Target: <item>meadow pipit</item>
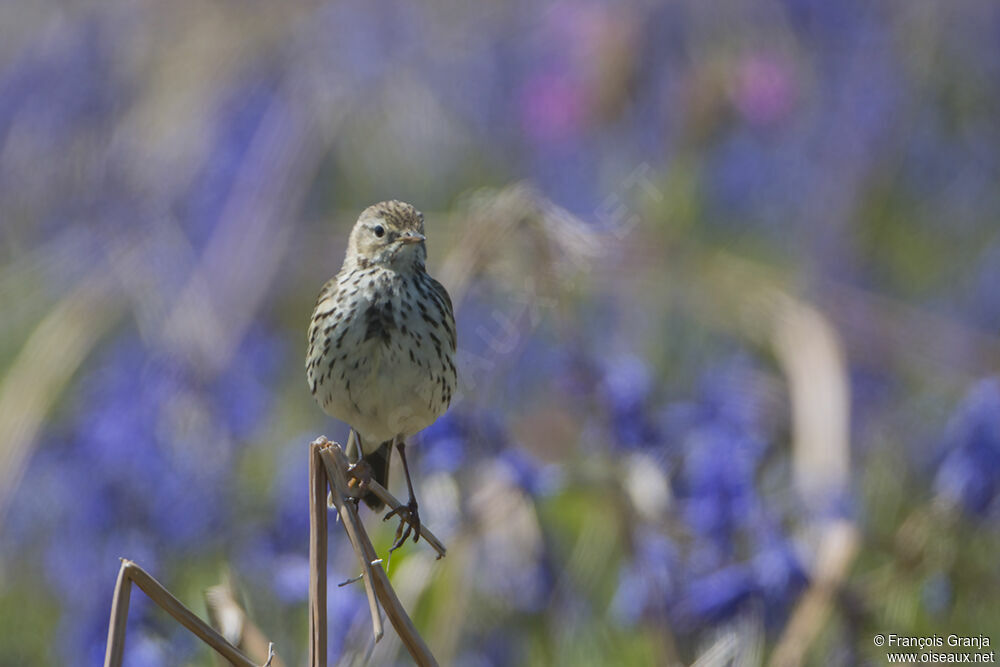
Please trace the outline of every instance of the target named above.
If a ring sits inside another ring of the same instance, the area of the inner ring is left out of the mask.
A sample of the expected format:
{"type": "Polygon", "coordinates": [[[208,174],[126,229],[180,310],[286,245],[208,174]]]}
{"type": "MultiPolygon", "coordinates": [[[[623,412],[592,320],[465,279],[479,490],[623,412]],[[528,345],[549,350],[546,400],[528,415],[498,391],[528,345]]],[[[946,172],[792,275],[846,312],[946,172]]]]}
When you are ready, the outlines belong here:
{"type": "MultiPolygon", "coordinates": [[[[312,316],[308,334],[307,377],[311,391],[326,413],[348,424],[352,430],[347,453],[353,461],[368,463],[373,479],[386,486],[393,443],[400,453],[409,492],[409,502],[403,514],[393,549],[404,543],[413,528],[415,542],[420,534],[419,514],[405,455],[405,439],[430,425],[447,410],[458,382],[455,363],[456,329],[450,297],[444,287],[427,273],[423,215],[412,206],[398,201],[385,201],[363,210],[351,233],[345,258],[340,272],[323,286],[312,316]]],[[[372,509],[381,510],[382,502],[369,491],[361,496],[372,509]]]]}

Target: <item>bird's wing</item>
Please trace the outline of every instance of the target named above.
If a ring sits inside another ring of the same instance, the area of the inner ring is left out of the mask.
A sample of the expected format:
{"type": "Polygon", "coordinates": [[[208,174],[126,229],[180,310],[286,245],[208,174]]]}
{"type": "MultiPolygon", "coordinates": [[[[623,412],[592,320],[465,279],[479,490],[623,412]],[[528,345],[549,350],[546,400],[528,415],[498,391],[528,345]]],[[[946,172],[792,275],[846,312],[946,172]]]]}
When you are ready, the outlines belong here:
{"type": "Polygon", "coordinates": [[[444,286],[431,276],[428,276],[430,285],[434,293],[441,303],[444,311],[444,316],[450,321],[444,323],[450,335],[450,340],[453,352],[457,346],[456,333],[456,328],[454,324],[454,314],[452,302],[448,293],[444,286]]]}

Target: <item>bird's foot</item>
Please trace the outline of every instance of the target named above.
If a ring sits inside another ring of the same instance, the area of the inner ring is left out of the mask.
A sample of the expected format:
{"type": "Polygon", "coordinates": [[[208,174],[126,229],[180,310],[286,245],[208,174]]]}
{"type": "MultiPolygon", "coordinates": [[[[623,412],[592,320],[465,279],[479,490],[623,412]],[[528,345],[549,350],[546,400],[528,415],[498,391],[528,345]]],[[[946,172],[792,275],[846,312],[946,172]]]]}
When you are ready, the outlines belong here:
{"type": "Polygon", "coordinates": [[[418,505],[415,499],[411,497],[407,505],[402,505],[388,512],[383,518],[384,522],[394,516],[398,515],[400,522],[397,528],[395,536],[395,540],[390,550],[390,554],[397,549],[401,547],[412,533],[414,543],[416,543],[420,537],[421,527],[418,509],[418,505]]]}
{"type": "Polygon", "coordinates": [[[348,471],[351,476],[348,480],[348,489],[355,501],[364,496],[373,477],[373,472],[369,463],[363,459],[348,466],[348,471]]]}

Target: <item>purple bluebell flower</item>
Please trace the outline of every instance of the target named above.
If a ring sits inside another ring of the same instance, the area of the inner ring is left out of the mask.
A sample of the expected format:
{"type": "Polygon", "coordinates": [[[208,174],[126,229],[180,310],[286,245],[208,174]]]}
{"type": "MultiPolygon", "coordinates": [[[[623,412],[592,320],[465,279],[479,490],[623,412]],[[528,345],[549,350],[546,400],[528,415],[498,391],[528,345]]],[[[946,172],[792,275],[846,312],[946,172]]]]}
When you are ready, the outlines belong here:
{"type": "Polygon", "coordinates": [[[469,437],[468,418],[460,408],[456,406],[419,434],[420,446],[420,467],[428,472],[441,471],[453,473],[461,466],[466,457],[466,450],[469,445],[469,437]]]}
{"type": "Polygon", "coordinates": [[[677,490],[687,522],[695,532],[711,539],[724,554],[732,550],[731,535],[751,519],[758,503],[754,482],[760,447],[757,441],[719,425],[703,427],[692,433],[685,444],[686,456],[677,485],[677,490]]]}
{"type": "Polygon", "coordinates": [[[236,358],[241,361],[233,364],[210,383],[209,391],[214,400],[214,407],[237,439],[248,438],[260,424],[262,416],[267,414],[274,399],[270,384],[279,373],[281,366],[290,356],[285,343],[259,326],[255,326],[244,335],[236,358]]]}
{"type": "Polygon", "coordinates": [[[684,586],[684,590],[673,611],[673,615],[681,629],[688,631],[708,625],[713,625],[729,619],[739,611],[744,603],[751,598],[758,589],[752,569],[748,565],[729,565],[703,576],[689,580],[684,586]]]}
{"type": "Polygon", "coordinates": [[[553,464],[547,464],[539,460],[529,452],[520,447],[512,447],[503,451],[496,457],[497,473],[504,475],[518,488],[534,498],[551,495],[561,484],[561,474],[559,468],[553,464]]]}
{"type": "Polygon", "coordinates": [[[721,564],[728,561],[735,553],[740,534],[757,521],[763,510],[755,485],[758,467],[766,450],[766,443],[762,437],[760,406],[751,368],[741,359],[724,368],[710,370],[702,382],[700,400],[668,413],[673,423],[665,427],[676,440],[682,459],[673,485],[680,511],[691,531],[702,539],[700,562],[721,564]]]}
{"type": "Polygon", "coordinates": [[[616,443],[625,448],[633,448],[650,446],[660,444],[661,436],[652,411],[652,395],[654,387],[650,370],[645,362],[634,356],[625,356],[613,359],[603,370],[603,377],[599,388],[600,397],[608,412],[612,431],[616,443]]]}
{"type": "Polygon", "coordinates": [[[762,611],[768,628],[781,628],[797,597],[806,587],[808,579],[801,561],[788,541],[779,534],[768,540],[757,540],[755,555],[748,561],[735,562],[689,578],[674,603],[671,612],[679,627],[687,631],[724,622],[746,610],[762,611]]]}
{"type": "Polygon", "coordinates": [[[176,205],[191,240],[201,248],[212,235],[237,182],[256,134],[271,104],[275,103],[278,81],[266,76],[249,76],[243,85],[235,85],[217,111],[218,122],[214,124],[214,134],[211,138],[212,146],[196,178],[192,178],[190,188],[182,194],[176,205]]]}
{"type": "MultiPolygon", "coordinates": [[[[22,543],[40,549],[50,591],[66,606],[61,649],[67,657],[81,654],[91,642],[102,648],[106,636],[107,600],[119,565],[118,556],[131,557],[151,572],[164,576],[160,567],[196,550],[204,553],[223,546],[232,509],[229,502],[236,438],[249,435],[267,413],[269,401],[266,385],[273,370],[272,348],[250,341],[248,350],[260,365],[225,370],[211,382],[207,382],[184,361],[148,350],[138,339],[125,334],[108,346],[81,380],[72,399],[77,415],[49,438],[30,465],[14,500],[16,508],[25,507],[37,521],[17,529],[22,543]],[[227,401],[237,398],[251,402],[257,411],[251,416],[226,408],[227,401]],[[57,493],[40,499],[33,491],[35,477],[57,493]]],[[[130,618],[137,628],[148,628],[149,614],[144,596],[134,595],[130,618]]]]}
{"type": "Polygon", "coordinates": [[[420,451],[420,465],[430,472],[437,471],[453,472],[468,461],[502,453],[509,447],[510,439],[502,418],[491,411],[463,404],[455,406],[419,435],[420,451]]]}
{"type": "Polygon", "coordinates": [[[123,663],[141,665],[151,667],[158,667],[173,664],[170,659],[171,653],[163,639],[152,637],[141,632],[137,632],[133,635],[129,634],[123,663]]]}
{"type": "Polygon", "coordinates": [[[308,457],[305,443],[309,442],[309,436],[303,433],[284,445],[281,451],[295,451],[297,447],[301,452],[301,456],[282,455],[277,462],[277,468],[273,483],[273,515],[265,529],[270,548],[279,553],[286,553],[292,551],[302,554],[307,554],[309,527],[308,509],[309,505],[308,457]]]}
{"type": "Polygon", "coordinates": [[[808,585],[809,578],[801,558],[794,546],[786,537],[775,530],[765,528],[756,536],[755,545],[756,552],[751,561],[752,570],[758,593],[763,603],[766,626],[770,628],[778,628],[782,627],[795,601],[808,585]]]}
{"type": "Polygon", "coordinates": [[[666,618],[669,610],[669,602],[677,597],[681,584],[678,576],[682,565],[677,545],[665,536],[647,527],[641,527],[633,536],[634,552],[623,564],[619,571],[617,588],[611,603],[611,612],[618,621],[630,626],[644,619],[655,620],[666,618]]]}
{"type": "Polygon", "coordinates": [[[268,571],[268,577],[273,580],[272,586],[278,598],[286,603],[293,603],[304,602],[308,597],[310,574],[310,564],[308,555],[291,553],[276,557],[268,571]]]}
{"type": "Polygon", "coordinates": [[[1000,282],[1000,237],[997,237],[990,246],[985,249],[971,279],[971,288],[968,292],[972,297],[966,309],[970,316],[981,324],[984,330],[993,331],[1000,330],[1000,292],[995,288],[1000,282]]]}
{"type": "Polygon", "coordinates": [[[959,405],[948,423],[942,445],[944,453],[934,480],[934,489],[938,496],[955,503],[971,515],[982,517],[994,510],[1000,486],[1000,380],[986,379],[973,386],[959,405]]]}
{"type": "Polygon", "coordinates": [[[474,640],[468,643],[473,644],[459,655],[455,663],[457,667],[505,667],[525,663],[525,650],[523,646],[519,647],[516,642],[512,642],[507,634],[498,629],[477,636],[474,640]]]}
{"type": "Polygon", "coordinates": [[[686,547],[680,568],[685,583],[670,599],[671,616],[685,631],[721,623],[753,604],[762,610],[770,627],[781,623],[806,582],[806,572],[793,546],[778,527],[783,512],[759,494],[758,485],[768,441],[760,374],[745,358],[738,357],[730,363],[709,370],[703,378],[699,400],[677,404],[663,413],[663,428],[668,442],[675,442],[681,457],[673,482],[675,505],[692,540],[686,547]]]}

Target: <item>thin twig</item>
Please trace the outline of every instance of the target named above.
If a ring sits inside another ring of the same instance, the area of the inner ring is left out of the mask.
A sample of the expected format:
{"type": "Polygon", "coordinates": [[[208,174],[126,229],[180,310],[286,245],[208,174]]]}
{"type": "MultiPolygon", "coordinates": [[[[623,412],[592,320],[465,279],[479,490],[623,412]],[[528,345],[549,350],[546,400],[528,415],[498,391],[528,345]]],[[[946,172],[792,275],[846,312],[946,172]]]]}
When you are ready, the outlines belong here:
{"type": "Polygon", "coordinates": [[[337,585],[339,587],[345,587],[357,582],[364,578],[364,573],[350,578],[342,582],[337,585]]]}
{"type": "Polygon", "coordinates": [[[310,503],[309,507],[310,521],[310,539],[309,544],[310,566],[310,582],[309,589],[310,611],[309,643],[310,649],[309,667],[326,667],[327,661],[327,582],[326,577],[327,555],[327,491],[328,483],[325,469],[320,460],[320,449],[326,444],[326,438],[311,443],[309,457],[310,503]]]}
{"type": "Polygon", "coordinates": [[[123,558],[112,609],[105,663],[106,667],[120,667],[124,653],[125,633],[130,585],[134,583],[151,599],[181,624],[237,667],[257,667],[257,665],[195,614],[168,591],[163,585],[132,561],[123,558]]]}
{"type": "Polygon", "coordinates": [[[341,490],[347,488],[347,472],[349,463],[342,449],[334,443],[319,450],[327,473],[327,477],[333,480],[336,487],[333,494],[335,500],[341,504],[337,509],[342,509],[345,527],[354,545],[357,539],[356,550],[360,550],[358,556],[366,573],[373,576],[374,588],[378,599],[397,633],[416,663],[422,667],[438,665],[437,661],[416,629],[395,593],[382,565],[377,556],[374,548],[358,517],[356,508],[353,502],[345,502],[341,490]]]}

